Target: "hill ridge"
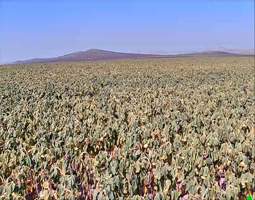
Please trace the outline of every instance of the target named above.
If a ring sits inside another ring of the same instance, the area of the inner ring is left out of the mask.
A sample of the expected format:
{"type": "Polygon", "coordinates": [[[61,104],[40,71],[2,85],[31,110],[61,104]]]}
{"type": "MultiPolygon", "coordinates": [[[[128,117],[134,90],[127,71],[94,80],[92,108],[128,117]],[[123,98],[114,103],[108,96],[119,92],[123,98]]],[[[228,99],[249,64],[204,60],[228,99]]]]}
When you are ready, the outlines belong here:
{"type": "Polygon", "coordinates": [[[184,56],[203,55],[218,55],[216,56],[223,55],[246,55],[244,54],[236,53],[232,52],[228,52],[220,50],[210,51],[201,51],[190,53],[182,54],[178,54],[172,55],[174,54],[165,55],[144,53],[129,53],[119,52],[107,50],[93,48],[85,51],[79,51],[67,54],[60,56],[48,58],[36,58],[25,60],[20,60],[9,64],[20,64],[39,63],[60,62],[66,62],[87,61],[108,60],[120,59],[124,59],[141,58],[164,58],[180,56],[184,56]]]}

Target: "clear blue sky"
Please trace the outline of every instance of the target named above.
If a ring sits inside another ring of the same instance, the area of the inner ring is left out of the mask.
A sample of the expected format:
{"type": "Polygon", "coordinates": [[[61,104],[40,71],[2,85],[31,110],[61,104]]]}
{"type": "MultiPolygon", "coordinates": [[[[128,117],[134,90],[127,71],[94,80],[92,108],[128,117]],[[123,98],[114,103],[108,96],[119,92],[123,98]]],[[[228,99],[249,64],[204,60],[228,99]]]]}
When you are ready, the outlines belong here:
{"type": "Polygon", "coordinates": [[[58,56],[76,51],[80,51],[95,48],[126,52],[142,50],[143,51],[151,50],[160,51],[186,51],[215,48],[221,46],[228,48],[247,49],[254,48],[254,0],[200,0],[194,1],[190,0],[182,1],[178,0],[168,1],[147,1],[143,0],[131,1],[126,0],[122,1],[113,0],[108,1],[56,0],[0,0],[0,62],[7,62],[25,59],[58,56]]]}

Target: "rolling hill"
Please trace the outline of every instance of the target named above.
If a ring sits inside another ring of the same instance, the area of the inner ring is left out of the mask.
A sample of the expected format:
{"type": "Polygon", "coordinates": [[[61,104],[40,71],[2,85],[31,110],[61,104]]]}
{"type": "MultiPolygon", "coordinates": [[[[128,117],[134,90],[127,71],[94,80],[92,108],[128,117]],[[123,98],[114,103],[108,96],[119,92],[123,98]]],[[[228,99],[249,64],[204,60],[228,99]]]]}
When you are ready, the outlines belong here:
{"type": "MultiPolygon", "coordinates": [[[[89,49],[91,50],[84,51],[80,51],[69,54],[64,55],[62,56],[50,58],[38,58],[26,60],[18,61],[10,64],[19,64],[40,63],[62,62],[90,61],[103,60],[124,59],[131,58],[129,59],[140,58],[167,58],[179,56],[186,56],[207,55],[223,56],[240,55],[251,55],[246,53],[248,52],[243,53],[242,51],[233,51],[235,50],[229,51],[223,51],[223,49],[214,51],[205,51],[189,53],[181,54],[169,55],[165,54],[147,53],[127,53],[110,51],[97,49],[89,49]]],[[[255,54],[250,54],[253,55],[255,54]]]]}
{"type": "Polygon", "coordinates": [[[119,59],[130,58],[146,58],[161,57],[161,55],[148,54],[128,53],[116,52],[103,50],[97,49],[89,49],[91,50],[84,51],[80,51],[69,54],[64,55],[62,56],[51,58],[39,58],[15,62],[14,64],[20,64],[35,63],[39,63],[58,62],[68,62],[73,61],[71,62],[80,61],[86,61],[105,60],[119,59]]]}

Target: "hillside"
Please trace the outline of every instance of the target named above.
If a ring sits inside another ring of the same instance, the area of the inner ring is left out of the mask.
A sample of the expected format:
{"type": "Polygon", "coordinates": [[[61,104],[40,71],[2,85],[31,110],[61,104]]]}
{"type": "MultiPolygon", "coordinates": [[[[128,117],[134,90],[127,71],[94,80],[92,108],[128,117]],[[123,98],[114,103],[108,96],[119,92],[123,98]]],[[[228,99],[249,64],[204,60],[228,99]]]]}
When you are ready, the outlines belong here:
{"type": "Polygon", "coordinates": [[[80,51],[65,55],[57,57],[51,58],[39,58],[15,62],[14,64],[18,64],[35,63],[39,63],[58,62],[68,62],[73,61],[71,62],[80,61],[86,61],[105,60],[121,59],[128,58],[146,58],[161,57],[160,55],[146,54],[126,53],[109,51],[97,49],[89,49],[91,50],[84,51],[80,51]]]}
{"type": "Polygon", "coordinates": [[[89,49],[91,50],[84,51],[80,51],[68,54],[61,56],[50,58],[39,58],[31,59],[27,60],[17,61],[11,64],[19,64],[40,63],[44,63],[65,62],[90,61],[104,60],[125,59],[147,58],[169,58],[179,56],[181,57],[186,56],[204,56],[202,55],[209,56],[207,55],[216,56],[222,56],[251,55],[253,54],[249,54],[245,53],[242,51],[230,51],[230,52],[226,50],[227,51],[208,51],[192,52],[188,53],[170,54],[165,54],[167,53],[161,54],[159,52],[135,53],[127,53],[110,51],[97,49],[89,49]]]}

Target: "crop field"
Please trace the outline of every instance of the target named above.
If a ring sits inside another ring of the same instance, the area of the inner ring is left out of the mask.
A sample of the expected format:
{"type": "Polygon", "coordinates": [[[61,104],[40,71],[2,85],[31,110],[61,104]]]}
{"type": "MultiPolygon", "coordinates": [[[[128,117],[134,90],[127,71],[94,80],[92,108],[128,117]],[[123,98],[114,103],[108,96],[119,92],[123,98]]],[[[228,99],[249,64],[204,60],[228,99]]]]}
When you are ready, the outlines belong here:
{"type": "Polygon", "coordinates": [[[255,159],[254,106],[254,57],[200,56],[196,57],[180,57],[168,59],[145,59],[66,63],[56,63],[0,66],[0,199],[78,199],[90,200],[136,199],[157,200],[218,199],[223,200],[246,199],[247,195],[255,196],[255,159]]]}

